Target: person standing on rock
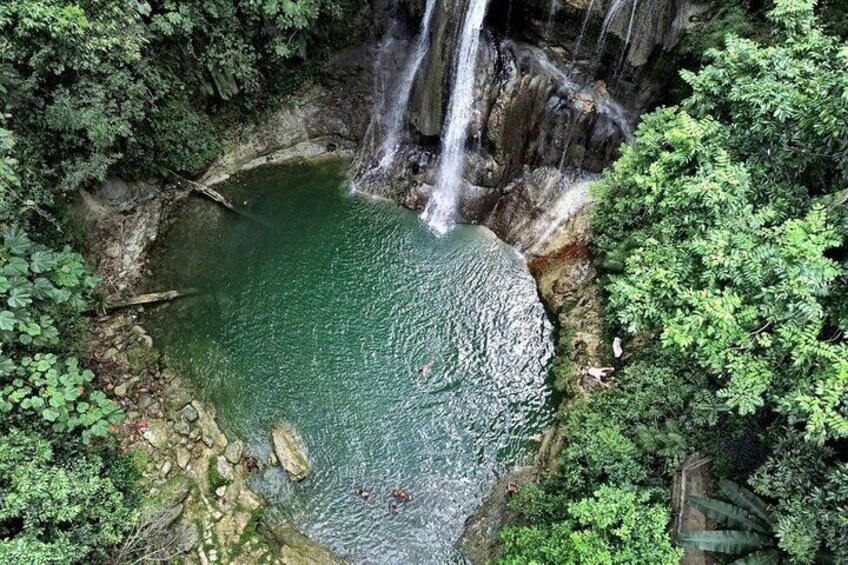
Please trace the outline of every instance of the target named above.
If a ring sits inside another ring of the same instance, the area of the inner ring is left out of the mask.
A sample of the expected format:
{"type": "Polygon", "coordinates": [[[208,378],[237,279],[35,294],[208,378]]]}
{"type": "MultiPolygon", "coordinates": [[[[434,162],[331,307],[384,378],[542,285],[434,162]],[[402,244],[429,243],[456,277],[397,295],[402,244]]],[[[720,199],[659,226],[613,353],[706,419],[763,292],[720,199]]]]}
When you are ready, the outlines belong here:
{"type": "Polygon", "coordinates": [[[616,371],[620,370],[622,362],[622,357],[623,353],[622,342],[620,337],[616,336],[613,341],[613,351],[614,357],[613,366],[616,371]]]}

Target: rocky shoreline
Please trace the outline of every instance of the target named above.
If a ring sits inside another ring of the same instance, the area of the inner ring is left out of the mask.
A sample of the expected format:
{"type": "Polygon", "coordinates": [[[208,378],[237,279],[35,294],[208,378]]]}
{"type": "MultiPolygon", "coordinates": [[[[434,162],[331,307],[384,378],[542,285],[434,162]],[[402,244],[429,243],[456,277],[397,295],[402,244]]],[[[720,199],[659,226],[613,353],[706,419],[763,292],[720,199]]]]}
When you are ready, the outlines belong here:
{"type": "Polygon", "coordinates": [[[339,558],[299,533],[291,524],[266,524],[263,518],[264,500],[249,487],[251,474],[267,466],[285,464],[273,456],[267,461],[258,461],[245,451],[244,441],[222,432],[214,408],[192,396],[191,390],[169,366],[167,358],[156,349],[152,338],[139,324],[139,311],[129,311],[96,318],[91,325],[90,345],[93,355],[92,361],[103,387],[125,411],[126,421],[115,433],[122,451],[131,457],[142,470],[141,483],[150,502],[140,523],[166,519],[169,531],[158,531],[147,539],[133,541],[150,544],[148,551],[156,551],[158,556],[179,556],[184,562],[211,563],[280,563],[301,564],[342,562],[339,558]]]}

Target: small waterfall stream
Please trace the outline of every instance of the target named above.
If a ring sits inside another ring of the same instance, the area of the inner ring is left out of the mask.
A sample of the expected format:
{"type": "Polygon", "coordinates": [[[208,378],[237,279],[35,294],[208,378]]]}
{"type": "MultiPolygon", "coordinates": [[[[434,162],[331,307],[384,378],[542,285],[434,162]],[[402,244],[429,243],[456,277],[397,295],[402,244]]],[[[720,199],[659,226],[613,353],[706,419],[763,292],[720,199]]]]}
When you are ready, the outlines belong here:
{"type": "Polygon", "coordinates": [[[556,19],[561,7],[561,0],[551,0],[549,8],[547,20],[544,35],[545,39],[549,40],[551,37],[556,19]]]}
{"type": "Polygon", "coordinates": [[[442,146],[442,152],[436,178],[436,187],[423,216],[432,229],[438,233],[446,232],[453,221],[459,198],[459,193],[465,166],[465,147],[468,129],[473,117],[475,94],[474,90],[480,35],[488,6],[488,0],[469,0],[463,24],[455,61],[453,85],[442,146]]]}
{"type": "Polygon", "coordinates": [[[586,14],[582,24],[580,33],[576,42],[570,65],[571,69],[573,70],[580,52],[583,42],[584,42],[588,25],[593,15],[593,11],[596,0],[590,0],[589,4],[586,10],[586,14]]]}
{"type": "Polygon", "coordinates": [[[414,46],[408,57],[396,92],[386,115],[386,129],[377,154],[380,170],[388,170],[393,163],[399,146],[401,134],[404,126],[406,115],[416,78],[430,46],[431,40],[431,28],[437,0],[427,0],[425,11],[421,24],[419,34],[414,46]]]}
{"type": "Polygon", "coordinates": [[[597,43],[598,46],[590,70],[590,74],[594,75],[598,68],[606,45],[606,39],[612,27],[621,14],[628,2],[631,3],[630,15],[622,47],[619,61],[613,74],[617,76],[627,56],[627,53],[631,42],[634,23],[639,0],[614,0],[610,5],[605,15],[597,43]]]}

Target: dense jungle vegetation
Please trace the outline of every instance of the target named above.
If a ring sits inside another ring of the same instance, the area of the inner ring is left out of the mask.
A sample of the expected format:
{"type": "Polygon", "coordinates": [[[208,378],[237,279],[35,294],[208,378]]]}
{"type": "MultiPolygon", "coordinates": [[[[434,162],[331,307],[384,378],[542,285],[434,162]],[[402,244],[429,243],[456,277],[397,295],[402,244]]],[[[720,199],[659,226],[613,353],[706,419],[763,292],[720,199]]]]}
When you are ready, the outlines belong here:
{"type": "MultiPolygon", "coordinates": [[[[685,98],[644,117],[636,138],[596,187],[595,244],[607,298],[608,334],[626,336],[628,357],[612,388],[585,397],[574,390],[559,412],[566,440],[559,473],[516,497],[525,522],[504,530],[505,563],[677,563],[684,545],[726,552],[743,563],[848,563],[848,279],[846,275],[848,223],[848,12],[840,1],[780,0],[748,8],[726,1],[710,31],[687,43],[685,60],[703,66],[683,74],[685,98]],[[668,534],[671,475],[692,452],[711,457],[716,498],[693,500],[720,530],[676,539],[668,534]]],[[[108,431],[124,417],[86,368],[84,312],[96,304],[97,281],[79,253],[80,242],[65,212],[71,194],[115,174],[132,179],[176,172],[191,176],[203,170],[228,145],[224,133],[236,122],[283,103],[294,87],[319,69],[322,57],[342,41],[355,39],[357,0],[18,0],[0,3],[0,536],[0,564],[104,563],[132,526],[141,505],[133,465],[117,456],[108,431]]]]}
{"type": "Polygon", "coordinates": [[[566,447],[560,457],[560,473],[523,492],[518,503],[529,523],[504,531],[508,563],[674,563],[681,555],[674,545],[725,552],[737,563],[848,563],[848,290],[846,242],[848,221],[848,43],[833,33],[845,31],[833,10],[827,30],[818,23],[812,0],[777,0],[767,13],[768,35],[757,29],[755,40],[728,35],[720,48],[705,51],[703,69],[681,74],[691,93],[676,106],[659,109],[643,118],[635,139],[595,188],[594,243],[604,275],[609,333],[629,337],[632,355],[610,389],[587,396],[577,394],[561,408],[566,447]],[[669,491],[674,471],[692,452],[711,457],[717,498],[689,500],[717,524],[717,531],[667,538],[669,491]]]}
{"type": "Polygon", "coordinates": [[[129,462],[115,456],[108,429],[123,420],[123,413],[95,385],[95,376],[86,367],[83,312],[96,303],[96,279],[75,250],[81,244],[65,212],[71,193],[103,181],[108,173],[137,179],[174,172],[196,175],[224,149],[223,130],[278,103],[313,72],[326,52],[347,34],[358,3],[352,0],[203,0],[18,0],[0,5],[0,232],[0,525],[0,564],[104,563],[132,527],[142,502],[134,487],[137,472],[129,462]]]}

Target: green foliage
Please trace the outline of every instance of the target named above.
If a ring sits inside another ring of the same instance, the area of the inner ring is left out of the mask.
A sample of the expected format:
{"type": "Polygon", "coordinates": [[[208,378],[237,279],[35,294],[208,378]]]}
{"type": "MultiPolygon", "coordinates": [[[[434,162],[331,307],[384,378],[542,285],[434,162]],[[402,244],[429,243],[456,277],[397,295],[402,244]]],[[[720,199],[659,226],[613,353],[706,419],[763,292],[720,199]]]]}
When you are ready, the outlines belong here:
{"type": "Polygon", "coordinates": [[[220,154],[222,147],[215,127],[208,116],[198,111],[186,100],[169,100],[150,109],[149,114],[150,127],[140,130],[129,143],[126,151],[127,163],[124,168],[130,176],[139,177],[152,174],[166,174],[171,171],[189,175],[198,175],[220,154]]]}
{"type": "Polygon", "coordinates": [[[103,456],[89,452],[77,445],[60,445],[37,435],[14,430],[0,437],[0,562],[24,565],[38,565],[50,563],[81,563],[104,562],[109,550],[119,543],[131,527],[135,518],[134,501],[121,466],[114,461],[107,467],[103,456]]]}
{"type": "Polygon", "coordinates": [[[230,99],[252,109],[258,96],[266,94],[308,55],[320,55],[335,36],[328,28],[346,28],[353,23],[348,16],[361,8],[351,0],[210,0],[26,0],[0,3],[0,115],[10,115],[7,126],[19,136],[13,154],[5,133],[0,135],[0,159],[10,155],[20,163],[20,201],[14,209],[22,219],[32,207],[51,208],[60,194],[98,183],[111,173],[143,178],[173,170],[194,175],[207,166],[222,150],[214,117],[227,114],[220,107],[230,99]]]}
{"type": "MultiPolygon", "coordinates": [[[[575,553],[574,515],[571,508],[587,493],[603,489],[608,498],[613,490],[634,506],[634,512],[645,512],[658,521],[651,526],[664,534],[667,523],[667,512],[654,509],[649,512],[644,508],[649,497],[654,503],[666,495],[673,471],[696,447],[705,447],[713,427],[722,417],[722,406],[704,392],[705,381],[698,373],[672,370],[666,365],[671,359],[659,353],[644,351],[616,377],[616,386],[574,400],[566,404],[560,416],[563,448],[559,458],[559,472],[538,486],[532,485],[521,490],[513,502],[528,526],[510,528],[506,534],[507,563],[609,563],[618,562],[651,563],[650,558],[637,554],[619,554],[595,548],[591,554],[575,553]]],[[[588,521],[580,523],[586,537],[594,540],[613,525],[588,521]]],[[[655,544],[659,548],[671,547],[666,540],[655,544]]],[[[634,535],[649,536],[643,531],[634,535]]]]}
{"type": "Polygon", "coordinates": [[[622,273],[611,275],[607,287],[616,320],[631,333],[661,330],[661,343],[691,357],[702,367],[727,383],[719,395],[741,414],[752,414],[770,400],[775,408],[806,424],[811,439],[848,436],[848,421],[839,409],[839,401],[848,381],[844,344],[820,339],[828,322],[822,301],[842,272],[838,264],[825,254],[843,242],[822,206],[810,205],[797,217],[788,218],[776,207],[757,203],[748,166],[734,161],[723,147],[727,129],[711,119],[694,119],[683,111],[662,110],[644,119],[636,142],[628,148],[598,189],[601,201],[595,220],[598,247],[613,256],[626,256],[622,273]]]}
{"type": "Polygon", "coordinates": [[[638,493],[604,484],[590,497],[567,504],[564,521],[545,527],[508,528],[501,533],[505,544],[505,556],[502,562],[507,565],[546,564],[632,564],[671,565],[679,562],[683,551],[672,547],[666,532],[669,517],[665,504],[653,502],[651,491],[644,490],[638,493]]]}
{"type": "Polygon", "coordinates": [[[775,520],[774,529],[780,549],[800,562],[817,552],[823,546],[835,556],[848,556],[848,463],[843,452],[831,447],[812,445],[804,440],[796,431],[779,427],[772,432],[774,447],[773,453],[751,478],[751,484],[759,494],[777,501],[773,508],[775,520]]]}
{"type": "MultiPolygon", "coordinates": [[[[838,563],[848,558],[846,535],[846,457],[843,444],[848,435],[848,366],[846,264],[848,165],[848,50],[842,41],[823,32],[816,21],[811,0],[776,0],[767,18],[774,33],[769,44],[728,36],[725,49],[707,51],[708,65],[697,73],[683,73],[694,92],[679,108],[662,109],[644,118],[635,140],[595,189],[598,200],[593,226],[609,297],[608,317],[613,326],[665,351],[666,368],[673,374],[700,374],[704,379],[692,382],[703,405],[720,418],[723,437],[728,426],[751,434],[767,429],[760,439],[772,450],[747,480],[764,499],[722,482],[728,502],[695,498],[693,504],[731,530],[689,534],[683,542],[714,551],[753,551],[745,563],[809,563],[830,553],[838,563]],[[716,402],[723,401],[732,412],[723,412],[716,402]]],[[[724,448],[704,434],[694,433],[680,449],[657,454],[660,461],[679,461],[679,454],[696,451],[722,459],[724,448]]],[[[579,437],[575,443],[587,446],[583,459],[573,459],[585,477],[605,421],[599,418],[593,437],[579,437]]],[[[650,477],[652,470],[620,439],[614,444],[650,477]]],[[[599,476],[616,476],[604,465],[599,476]]]]}
{"type": "Polygon", "coordinates": [[[630,364],[617,378],[616,387],[598,392],[570,403],[562,416],[564,447],[559,458],[562,473],[556,479],[555,490],[573,496],[591,490],[604,482],[620,485],[643,485],[666,486],[674,469],[703,441],[702,437],[719,419],[721,407],[704,392],[705,381],[697,373],[677,372],[664,365],[664,358],[644,354],[644,359],[630,364]]]}
{"type": "Polygon", "coordinates": [[[700,531],[677,534],[676,541],[681,546],[735,555],[749,554],[747,558],[739,561],[757,563],[796,563],[829,562],[830,556],[819,552],[816,537],[793,527],[787,528],[785,522],[763,499],[732,481],[720,481],[720,490],[730,503],[711,498],[689,497],[688,502],[715,523],[732,529],[713,531],[700,531]],[[784,555],[778,550],[778,546],[789,555],[784,555]]]}
{"type": "Polygon", "coordinates": [[[685,103],[685,109],[697,118],[710,116],[723,124],[727,138],[726,146],[733,157],[745,160],[757,186],[756,201],[764,203],[776,198],[778,211],[792,210],[805,202],[792,199],[835,192],[845,188],[848,169],[844,141],[848,136],[848,85],[845,78],[848,71],[848,55],[839,39],[825,34],[815,23],[812,1],[778,1],[769,17],[782,40],[770,46],[730,36],[725,49],[706,54],[710,64],[698,73],[682,73],[693,89],[693,94],[685,103]]]}
{"type": "Polygon", "coordinates": [[[81,369],[76,358],[63,356],[63,340],[71,340],[78,319],[98,280],[88,272],[80,255],[69,251],[55,252],[35,243],[22,230],[8,229],[4,234],[0,254],[0,385],[0,413],[5,415],[7,423],[48,428],[56,432],[80,431],[84,442],[107,435],[109,424],[119,423],[124,418],[118,407],[92,386],[94,376],[91,371],[81,369]]]}

